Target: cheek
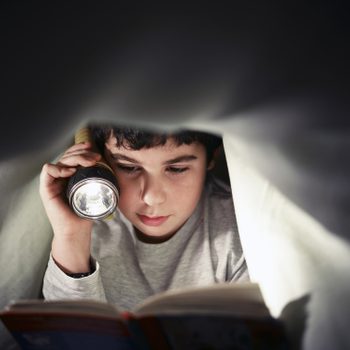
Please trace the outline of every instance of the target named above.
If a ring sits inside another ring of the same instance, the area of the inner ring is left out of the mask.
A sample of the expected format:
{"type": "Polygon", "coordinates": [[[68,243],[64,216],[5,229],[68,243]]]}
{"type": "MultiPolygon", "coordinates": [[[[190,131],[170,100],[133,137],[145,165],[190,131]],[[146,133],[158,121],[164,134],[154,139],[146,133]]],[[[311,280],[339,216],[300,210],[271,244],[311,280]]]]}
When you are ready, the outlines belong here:
{"type": "Polygon", "coordinates": [[[200,198],[202,192],[204,180],[201,176],[197,176],[190,179],[178,186],[174,186],[174,187],[171,193],[172,198],[178,206],[184,208],[182,209],[190,210],[194,209],[198,202],[200,198]]]}
{"type": "Polygon", "coordinates": [[[131,207],[133,204],[137,203],[136,198],[137,200],[138,194],[138,188],[136,185],[124,180],[119,179],[120,194],[119,201],[119,205],[118,205],[121,210],[124,211],[131,207]]]}

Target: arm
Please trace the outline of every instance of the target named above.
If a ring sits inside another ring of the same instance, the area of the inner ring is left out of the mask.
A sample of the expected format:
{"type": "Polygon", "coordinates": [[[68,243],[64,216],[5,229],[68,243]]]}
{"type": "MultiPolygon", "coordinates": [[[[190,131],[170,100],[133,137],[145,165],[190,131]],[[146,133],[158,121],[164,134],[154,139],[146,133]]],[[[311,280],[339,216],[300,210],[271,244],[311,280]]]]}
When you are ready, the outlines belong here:
{"type": "Polygon", "coordinates": [[[75,290],[81,290],[80,297],[97,297],[99,300],[103,294],[102,292],[92,291],[96,289],[103,290],[99,275],[98,264],[94,274],[90,267],[95,268],[90,255],[91,239],[91,234],[93,222],[90,220],[78,217],[70,208],[65,197],[65,192],[67,179],[74,174],[78,166],[92,166],[100,159],[100,155],[91,151],[89,143],[83,143],[72,146],[68,149],[60,159],[57,164],[44,164],[40,177],[40,186],[39,191],[46,212],[53,229],[54,237],[52,243],[51,255],[44,281],[44,296],[50,298],[50,296],[59,298],[64,296],[68,297],[73,294],[77,297],[75,290]],[[69,276],[69,275],[79,273],[93,273],[86,278],[76,279],[69,276]],[[101,288],[97,288],[96,284],[100,284],[101,288]]]}

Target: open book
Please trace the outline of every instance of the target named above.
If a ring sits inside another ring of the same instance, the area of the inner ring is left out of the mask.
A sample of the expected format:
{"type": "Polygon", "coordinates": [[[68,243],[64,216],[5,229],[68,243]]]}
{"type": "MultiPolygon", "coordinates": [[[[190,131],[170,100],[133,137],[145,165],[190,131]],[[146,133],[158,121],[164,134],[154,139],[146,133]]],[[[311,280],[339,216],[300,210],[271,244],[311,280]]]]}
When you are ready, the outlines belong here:
{"type": "Polygon", "coordinates": [[[74,349],[98,349],[102,350],[117,349],[127,350],[132,349],[157,350],[176,349],[186,350],[207,349],[287,349],[283,324],[271,316],[263,300],[258,284],[252,283],[220,284],[211,286],[181,289],[166,292],[150,297],[132,312],[127,311],[121,312],[114,305],[90,300],[63,300],[59,301],[23,300],[11,303],[0,314],[0,318],[23,349],[37,350],[74,349]]]}

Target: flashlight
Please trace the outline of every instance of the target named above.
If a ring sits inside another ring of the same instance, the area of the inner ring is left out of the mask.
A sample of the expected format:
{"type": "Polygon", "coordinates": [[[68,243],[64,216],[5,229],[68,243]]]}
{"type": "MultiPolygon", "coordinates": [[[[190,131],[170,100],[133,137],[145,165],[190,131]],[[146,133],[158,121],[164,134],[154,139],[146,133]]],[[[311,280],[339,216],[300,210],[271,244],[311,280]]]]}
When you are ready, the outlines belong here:
{"type": "MultiPolygon", "coordinates": [[[[101,160],[91,167],[79,167],[73,176],[70,177],[67,187],[67,195],[70,206],[78,216],[96,220],[105,218],[111,215],[115,210],[118,204],[119,198],[119,192],[116,179],[112,169],[107,165],[105,161],[101,160]]],[[[84,127],[75,134],[75,144],[88,141],[92,143],[92,139],[89,128],[84,127]]]]}

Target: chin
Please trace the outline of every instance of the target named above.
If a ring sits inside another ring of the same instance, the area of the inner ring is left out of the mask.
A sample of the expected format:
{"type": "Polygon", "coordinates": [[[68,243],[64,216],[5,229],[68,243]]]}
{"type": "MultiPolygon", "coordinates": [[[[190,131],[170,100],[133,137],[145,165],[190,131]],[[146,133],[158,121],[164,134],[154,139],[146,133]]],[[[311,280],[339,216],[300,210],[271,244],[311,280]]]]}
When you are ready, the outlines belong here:
{"type": "Polygon", "coordinates": [[[167,236],[169,235],[169,231],[160,230],[156,230],[142,227],[140,227],[137,229],[145,235],[152,237],[160,237],[167,236]]]}
{"type": "Polygon", "coordinates": [[[173,234],[177,232],[175,231],[165,231],[167,232],[162,231],[158,231],[146,229],[140,228],[142,227],[136,227],[135,225],[137,235],[140,240],[147,243],[160,243],[164,242],[173,236],[173,234]]]}

